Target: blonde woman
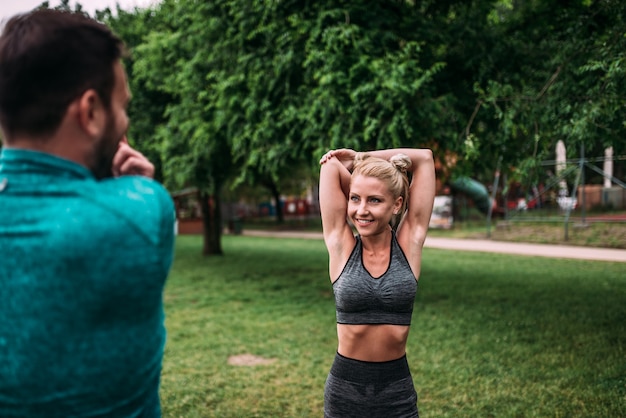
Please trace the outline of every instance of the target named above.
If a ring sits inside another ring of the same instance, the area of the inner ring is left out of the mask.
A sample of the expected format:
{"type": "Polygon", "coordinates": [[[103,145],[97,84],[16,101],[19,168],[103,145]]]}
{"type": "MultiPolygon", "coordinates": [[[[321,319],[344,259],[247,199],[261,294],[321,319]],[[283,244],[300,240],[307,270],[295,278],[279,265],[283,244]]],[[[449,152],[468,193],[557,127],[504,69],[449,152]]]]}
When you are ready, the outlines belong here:
{"type": "Polygon", "coordinates": [[[325,244],[329,253],[329,273],[335,297],[337,322],[338,349],[325,385],[324,400],[324,417],[418,417],[417,396],[406,357],[406,346],[420,270],[422,251],[434,202],[435,176],[432,152],[427,149],[390,149],[359,153],[349,148],[328,151],[320,161],[320,203],[325,244]]]}

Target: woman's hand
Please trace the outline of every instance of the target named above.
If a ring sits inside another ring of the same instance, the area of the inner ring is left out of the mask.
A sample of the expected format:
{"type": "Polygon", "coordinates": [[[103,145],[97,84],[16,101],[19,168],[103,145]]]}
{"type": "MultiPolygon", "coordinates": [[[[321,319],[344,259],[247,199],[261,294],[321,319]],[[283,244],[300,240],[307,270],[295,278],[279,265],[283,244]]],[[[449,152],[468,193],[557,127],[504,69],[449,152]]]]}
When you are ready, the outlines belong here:
{"type": "Polygon", "coordinates": [[[114,176],[117,177],[124,175],[138,175],[153,178],[155,170],[154,165],[141,153],[133,148],[129,145],[126,137],[124,137],[120,143],[118,150],[114,157],[112,171],[114,176]]]}
{"type": "Polygon", "coordinates": [[[336,158],[347,170],[351,172],[354,164],[354,159],[356,155],[356,151],[349,149],[343,148],[341,149],[331,150],[326,153],[320,160],[320,164],[324,164],[332,158],[336,158]]]}

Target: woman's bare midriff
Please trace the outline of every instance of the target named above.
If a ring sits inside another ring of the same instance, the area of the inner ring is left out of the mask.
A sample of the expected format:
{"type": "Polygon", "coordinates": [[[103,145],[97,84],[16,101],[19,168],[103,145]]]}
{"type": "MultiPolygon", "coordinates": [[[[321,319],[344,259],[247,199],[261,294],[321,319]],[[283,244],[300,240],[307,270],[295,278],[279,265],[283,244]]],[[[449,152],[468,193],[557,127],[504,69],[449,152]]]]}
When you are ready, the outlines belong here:
{"type": "Polygon", "coordinates": [[[345,357],[363,361],[380,362],[394,360],[402,357],[405,353],[407,340],[410,326],[382,324],[353,325],[341,324],[337,324],[338,342],[338,353],[345,357]]]}

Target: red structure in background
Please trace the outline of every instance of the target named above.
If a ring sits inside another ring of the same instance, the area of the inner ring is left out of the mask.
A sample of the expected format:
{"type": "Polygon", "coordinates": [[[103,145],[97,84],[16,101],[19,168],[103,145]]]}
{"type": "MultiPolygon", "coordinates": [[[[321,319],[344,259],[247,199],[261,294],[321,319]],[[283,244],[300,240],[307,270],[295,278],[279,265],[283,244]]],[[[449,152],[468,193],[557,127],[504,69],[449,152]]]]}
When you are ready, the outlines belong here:
{"type": "Polygon", "coordinates": [[[189,234],[203,234],[203,222],[198,190],[194,188],[186,189],[171,194],[175,205],[177,224],[177,233],[182,235],[189,234]]]}

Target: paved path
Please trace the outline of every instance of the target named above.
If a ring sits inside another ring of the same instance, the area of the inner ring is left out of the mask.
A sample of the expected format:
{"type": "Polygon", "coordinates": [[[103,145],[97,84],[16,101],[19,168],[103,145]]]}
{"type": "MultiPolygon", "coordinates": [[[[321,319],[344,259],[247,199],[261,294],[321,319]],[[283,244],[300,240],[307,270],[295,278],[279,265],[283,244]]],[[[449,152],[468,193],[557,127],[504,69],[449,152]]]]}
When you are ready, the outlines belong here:
{"type": "MultiPolygon", "coordinates": [[[[501,241],[468,239],[455,239],[436,237],[427,237],[424,247],[450,250],[465,251],[488,252],[557,258],[594,260],[601,261],[626,262],[626,250],[575,246],[538,244],[518,243],[501,241]]],[[[313,232],[285,231],[277,232],[249,230],[244,230],[242,234],[253,236],[264,236],[290,238],[322,239],[321,233],[313,232]]]]}
{"type": "Polygon", "coordinates": [[[501,241],[466,239],[453,239],[434,237],[428,237],[425,244],[426,247],[455,250],[489,252],[557,258],[582,259],[604,261],[626,262],[626,250],[616,249],[575,246],[540,244],[518,243],[501,241]]]}

